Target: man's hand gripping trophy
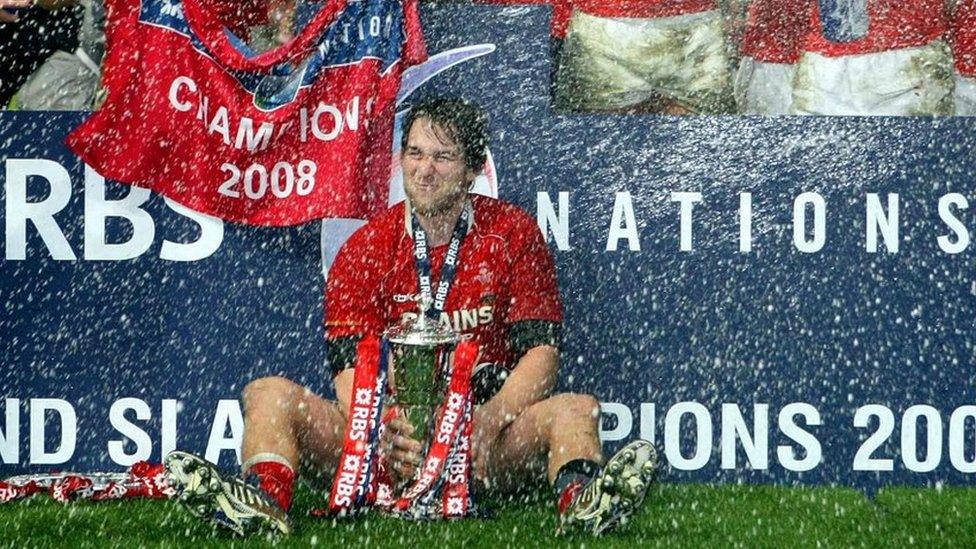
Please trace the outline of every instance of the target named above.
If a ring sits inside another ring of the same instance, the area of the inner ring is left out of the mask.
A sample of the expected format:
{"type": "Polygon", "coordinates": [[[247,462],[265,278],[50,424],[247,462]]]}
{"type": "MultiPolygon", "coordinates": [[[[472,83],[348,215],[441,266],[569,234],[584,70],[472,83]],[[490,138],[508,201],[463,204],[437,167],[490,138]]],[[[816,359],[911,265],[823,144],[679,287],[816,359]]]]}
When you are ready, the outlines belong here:
{"type": "Polygon", "coordinates": [[[427,314],[434,301],[431,297],[419,294],[402,299],[418,302],[418,311],[415,319],[406,319],[386,332],[391,345],[391,384],[393,388],[393,408],[388,413],[396,414],[387,424],[380,441],[380,455],[385,458],[394,487],[401,489],[409,482],[416,479],[429,444],[430,428],[436,408],[444,398],[446,368],[449,364],[458,335],[437,319],[430,319],[427,314]]]}

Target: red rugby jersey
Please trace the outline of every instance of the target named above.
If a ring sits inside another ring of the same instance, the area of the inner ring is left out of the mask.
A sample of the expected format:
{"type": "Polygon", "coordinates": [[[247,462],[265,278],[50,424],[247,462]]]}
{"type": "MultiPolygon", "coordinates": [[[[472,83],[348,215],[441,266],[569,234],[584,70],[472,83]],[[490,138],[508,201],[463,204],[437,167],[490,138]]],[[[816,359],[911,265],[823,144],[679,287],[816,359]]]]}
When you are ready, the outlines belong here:
{"type": "Polygon", "coordinates": [[[862,39],[848,43],[838,43],[829,41],[823,36],[818,2],[812,0],[809,7],[809,21],[810,29],[806,36],[804,50],[832,57],[872,53],[923,46],[937,39],[945,39],[949,28],[949,19],[944,0],[868,0],[868,13],[870,21],[867,35],[862,39]]]}
{"type": "Polygon", "coordinates": [[[786,63],[796,62],[803,51],[834,57],[872,53],[922,46],[940,38],[945,38],[949,29],[949,18],[945,8],[945,0],[868,0],[868,13],[870,21],[867,35],[862,39],[845,43],[831,42],[824,37],[819,11],[819,3],[815,0],[754,0],[749,9],[749,17],[742,48],[743,53],[763,61],[786,63]]]}
{"type": "Polygon", "coordinates": [[[231,221],[262,225],[292,225],[324,217],[365,218],[383,211],[387,201],[395,102],[403,69],[426,59],[416,0],[330,0],[294,40],[269,52],[255,55],[225,31],[223,20],[199,0],[109,0],[104,80],[109,95],[104,105],[69,136],[68,143],[74,152],[104,176],[153,190],[193,209],[231,221]]]}
{"type": "Polygon", "coordinates": [[[603,17],[645,18],[668,17],[717,9],[715,0],[572,0],[573,7],[588,14],[603,17]]]}
{"type": "Polygon", "coordinates": [[[976,77],[976,0],[958,0],[953,20],[953,47],[957,71],[965,77],[976,77]]]}
{"type": "MultiPolygon", "coordinates": [[[[461,247],[458,269],[445,306],[445,314],[456,331],[474,335],[481,348],[480,362],[492,362],[512,368],[516,359],[508,345],[508,328],[512,323],[528,320],[561,322],[562,314],[554,263],[535,220],[515,206],[487,197],[472,194],[473,222],[461,247]]],[[[416,303],[402,300],[419,292],[407,206],[405,201],[375,218],[353,235],[342,248],[328,275],[326,295],[326,332],[329,339],[380,333],[406,315],[416,313],[416,303]]],[[[447,244],[431,249],[432,287],[436,287],[447,248],[447,244]]]]}
{"type": "Polygon", "coordinates": [[[763,62],[792,64],[797,62],[802,51],[803,42],[809,23],[808,13],[804,8],[807,0],[754,0],[749,4],[746,25],[740,50],[742,54],[763,62]]]}

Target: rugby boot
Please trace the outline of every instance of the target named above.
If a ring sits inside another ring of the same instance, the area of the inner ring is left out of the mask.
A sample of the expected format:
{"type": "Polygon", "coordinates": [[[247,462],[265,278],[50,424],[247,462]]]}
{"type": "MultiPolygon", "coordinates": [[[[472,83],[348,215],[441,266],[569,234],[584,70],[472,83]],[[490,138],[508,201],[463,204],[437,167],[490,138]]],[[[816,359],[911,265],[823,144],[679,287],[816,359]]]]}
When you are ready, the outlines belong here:
{"type": "Polygon", "coordinates": [[[625,521],[643,503],[647,490],[656,477],[658,464],[657,454],[650,442],[638,440],[626,445],[611,458],[594,478],[566,495],[572,498],[561,506],[559,533],[584,532],[600,535],[625,521]]]}
{"type": "Polygon", "coordinates": [[[166,481],[175,491],[175,498],[196,516],[242,536],[258,534],[269,535],[284,535],[290,532],[287,513],[279,507],[260,489],[235,476],[223,475],[215,465],[195,455],[174,450],[164,458],[166,481]]]}

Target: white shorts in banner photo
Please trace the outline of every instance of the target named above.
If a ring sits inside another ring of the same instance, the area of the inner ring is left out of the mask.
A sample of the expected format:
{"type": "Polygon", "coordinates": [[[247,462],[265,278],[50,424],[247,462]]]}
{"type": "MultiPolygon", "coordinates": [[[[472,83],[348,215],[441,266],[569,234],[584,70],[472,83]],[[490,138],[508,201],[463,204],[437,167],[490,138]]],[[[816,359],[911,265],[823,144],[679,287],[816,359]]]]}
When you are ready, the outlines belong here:
{"type": "Polygon", "coordinates": [[[736,101],[741,114],[760,115],[784,115],[789,114],[793,98],[793,83],[796,73],[796,65],[792,64],[764,62],[750,57],[743,57],[740,62],[734,84],[736,101]]]}
{"type": "Polygon", "coordinates": [[[953,64],[949,49],[943,41],[935,41],[922,47],[832,58],[807,52],[800,58],[794,83],[792,113],[820,115],[875,115],[884,116],[951,115],[953,111],[953,64]]]}
{"type": "Polygon", "coordinates": [[[655,102],[674,104],[683,109],[703,114],[734,112],[731,66],[725,43],[722,16],[717,10],[659,18],[602,18],[575,11],[571,19],[557,74],[556,93],[556,109],[585,112],[623,110],[646,104],[653,111],[655,102]]]}
{"type": "Polygon", "coordinates": [[[967,77],[961,74],[957,73],[955,77],[955,96],[954,100],[955,106],[955,114],[959,116],[976,116],[976,77],[967,77]]]}

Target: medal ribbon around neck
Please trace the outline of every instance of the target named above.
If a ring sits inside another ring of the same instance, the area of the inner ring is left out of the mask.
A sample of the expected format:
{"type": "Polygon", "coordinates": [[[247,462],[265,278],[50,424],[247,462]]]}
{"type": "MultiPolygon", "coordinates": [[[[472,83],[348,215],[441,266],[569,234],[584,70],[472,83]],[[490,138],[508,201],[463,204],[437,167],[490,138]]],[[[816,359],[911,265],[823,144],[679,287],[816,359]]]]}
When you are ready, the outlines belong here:
{"type": "Polygon", "coordinates": [[[422,227],[416,213],[411,215],[411,219],[414,241],[414,253],[415,265],[418,277],[418,287],[422,303],[432,303],[426,310],[427,317],[436,320],[444,310],[448,294],[453,284],[460,256],[460,248],[466,236],[471,214],[470,208],[465,205],[455,225],[442,268],[436,292],[432,293],[431,273],[432,269],[429,243],[427,233],[422,227]]]}

